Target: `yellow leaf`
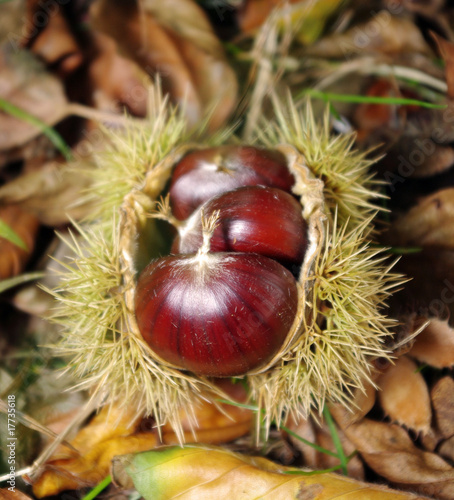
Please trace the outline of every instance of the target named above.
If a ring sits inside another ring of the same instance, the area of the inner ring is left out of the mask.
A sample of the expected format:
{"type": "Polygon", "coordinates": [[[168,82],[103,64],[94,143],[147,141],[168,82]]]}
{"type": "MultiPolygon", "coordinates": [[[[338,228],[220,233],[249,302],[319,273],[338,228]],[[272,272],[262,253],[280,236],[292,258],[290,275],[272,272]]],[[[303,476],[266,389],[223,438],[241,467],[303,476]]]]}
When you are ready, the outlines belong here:
{"type": "Polygon", "coordinates": [[[411,494],[402,493],[332,474],[299,475],[297,469],[280,466],[266,459],[241,455],[219,448],[203,446],[187,446],[183,448],[177,447],[163,447],[152,451],[119,457],[114,460],[113,469],[114,480],[121,486],[129,488],[133,485],[146,500],[169,500],[175,498],[179,500],[208,500],[226,498],[247,500],[258,499],[286,500],[307,498],[325,500],[334,499],[402,500],[419,498],[411,494]]]}
{"type": "Polygon", "coordinates": [[[55,495],[64,490],[78,489],[87,486],[94,486],[108,475],[112,458],[117,455],[129,452],[147,450],[156,446],[158,442],[157,435],[151,432],[134,433],[138,422],[137,416],[124,412],[113,407],[109,409],[105,408],[85,427],[76,436],[71,443],[78,451],[77,452],[62,446],[46,464],[46,469],[33,485],[33,491],[36,497],[41,498],[46,496],[55,495]]]}

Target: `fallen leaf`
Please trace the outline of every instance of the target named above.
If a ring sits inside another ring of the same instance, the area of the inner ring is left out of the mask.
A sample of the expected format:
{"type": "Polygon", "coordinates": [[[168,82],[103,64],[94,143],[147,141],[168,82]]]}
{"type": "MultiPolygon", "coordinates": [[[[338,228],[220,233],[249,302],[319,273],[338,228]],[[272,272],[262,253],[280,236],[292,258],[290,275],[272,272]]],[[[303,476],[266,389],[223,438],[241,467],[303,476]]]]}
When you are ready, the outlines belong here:
{"type": "MultiPolygon", "coordinates": [[[[334,453],[337,452],[330,430],[323,420],[317,423],[311,419],[307,420],[302,420],[295,424],[291,422],[289,428],[299,436],[310,442],[334,453]]],[[[292,443],[301,453],[304,459],[303,463],[305,467],[316,470],[320,470],[327,469],[339,466],[340,462],[339,458],[316,450],[311,446],[303,442],[296,437],[290,436],[292,443]]],[[[356,456],[349,460],[347,466],[348,476],[355,479],[364,480],[364,466],[359,458],[356,456]]],[[[353,444],[348,440],[343,432],[339,430],[337,430],[345,455],[348,456],[355,451],[353,444]]]]}
{"type": "Polygon", "coordinates": [[[78,220],[87,215],[92,207],[89,203],[84,202],[84,192],[89,186],[90,182],[89,177],[80,172],[82,168],[89,168],[89,160],[86,165],[80,164],[77,169],[76,164],[61,165],[57,162],[51,162],[43,165],[41,169],[31,173],[21,175],[14,180],[0,187],[0,204],[16,204],[39,219],[41,223],[51,226],[56,226],[67,223],[71,219],[78,220]]]}
{"type": "Polygon", "coordinates": [[[324,37],[312,45],[308,46],[305,50],[305,55],[329,58],[342,57],[348,57],[359,54],[374,53],[393,55],[407,53],[431,54],[431,50],[425,41],[418,27],[409,19],[394,16],[388,11],[382,10],[371,17],[368,21],[355,26],[344,33],[338,33],[324,37]]]}
{"type": "Polygon", "coordinates": [[[8,488],[3,488],[5,489],[0,489],[0,500],[33,500],[29,496],[17,489],[12,490],[8,488]]]}
{"type": "Polygon", "coordinates": [[[48,6],[39,1],[27,1],[27,16],[24,25],[33,25],[38,23],[32,23],[36,19],[46,19],[47,22],[39,26],[38,32],[33,36],[29,36],[24,41],[24,45],[43,61],[48,66],[52,66],[54,71],[61,77],[66,77],[80,67],[84,61],[84,57],[65,13],[65,7],[57,3],[53,4],[51,14],[49,14],[48,6]]]}
{"type": "Polygon", "coordinates": [[[144,117],[146,115],[148,96],[148,88],[151,82],[149,77],[135,62],[120,55],[118,51],[118,44],[111,38],[100,33],[94,33],[91,38],[91,51],[93,55],[87,62],[87,78],[89,85],[93,90],[92,94],[93,106],[102,110],[118,113],[123,113],[123,106],[134,116],[144,117]]]}
{"type": "Polygon", "coordinates": [[[88,425],[81,429],[77,435],[70,443],[77,451],[60,446],[55,454],[46,462],[43,472],[33,484],[34,495],[39,498],[58,494],[62,491],[81,488],[87,486],[94,486],[108,475],[112,458],[116,455],[126,453],[132,450],[139,451],[151,449],[158,444],[157,434],[150,432],[135,432],[141,417],[130,412],[113,407],[104,407],[91,421],[88,425]]]}
{"type": "Polygon", "coordinates": [[[297,469],[280,466],[264,458],[246,456],[230,452],[224,449],[204,446],[187,446],[183,448],[177,447],[162,447],[154,451],[118,457],[113,462],[113,478],[122,488],[129,488],[133,485],[146,500],[160,500],[176,498],[183,500],[211,500],[215,498],[249,499],[270,498],[274,500],[307,499],[370,499],[391,500],[420,498],[413,495],[399,492],[375,485],[370,485],[333,474],[297,475],[297,469]]]}
{"type": "MultiPolygon", "coordinates": [[[[370,468],[393,484],[444,500],[451,500],[454,496],[454,470],[451,465],[434,453],[424,451],[416,447],[405,430],[396,424],[390,424],[364,419],[363,420],[344,429],[345,433],[357,449],[370,468]]],[[[337,405],[332,414],[338,422],[343,421],[338,415],[346,410],[337,405]]]]}
{"type": "Polygon", "coordinates": [[[454,223],[454,188],[446,188],[419,200],[418,204],[412,208],[406,213],[393,222],[388,235],[389,241],[396,246],[433,246],[454,249],[454,233],[452,230],[454,223]]]}
{"type": "Polygon", "coordinates": [[[443,439],[451,438],[454,434],[454,381],[450,376],[445,376],[439,380],[431,390],[431,397],[434,410],[434,414],[437,430],[443,439]]]}
{"type": "MultiPolygon", "coordinates": [[[[177,436],[169,425],[165,425],[161,428],[162,442],[152,421],[117,407],[104,408],[86,426],[82,428],[70,443],[78,452],[74,452],[62,447],[46,462],[44,471],[33,485],[34,494],[39,498],[56,494],[67,489],[77,489],[84,486],[94,486],[109,474],[110,460],[116,455],[152,449],[163,443],[179,443],[183,438],[190,442],[204,442],[217,443],[228,442],[249,432],[254,415],[252,411],[232,405],[223,404],[218,407],[207,402],[201,402],[201,404],[191,409],[184,409],[180,411],[184,436],[177,436]]],[[[223,391],[234,399],[241,400],[246,397],[245,391],[240,384],[234,384],[228,380],[220,382],[223,391]]]]}
{"type": "MultiPolygon", "coordinates": [[[[437,368],[446,368],[454,365],[454,330],[450,327],[446,321],[442,321],[432,318],[429,324],[417,337],[411,349],[408,354],[421,362],[437,368]]],[[[443,297],[446,299],[448,292],[447,290],[443,297]]],[[[454,288],[451,292],[454,293],[454,288]]]]}
{"type": "Polygon", "coordinates": [[[94,3],[91,10],[92,26],[116,39],[126,55],[151,75],[159,74],[162,79],[165,90],[169,92],[176,103],[184,104],[189,123],[194,124],[209,115],[211,129],[219,128],[230,115],[236,103],[237,85],[236,76],[225,60],[222,47],[203,11],[191,0],[174,0],[170,9],[167,1],[165,5],[155,0],[149,0],[141,5],[140,9],[135,2],[126,3],[101,0],[94,3]]]}
{"type": "Polygon", "coordinates": [[[383,410],[391,419],[408,428],[418,432],[426,433],[429,431],[432,417],[429,393],[426,382],[420,372],[418,372],[416,363],[406,356],[402,356],[382,374],[377,383],[380,388],[378,392],[378,397],[383,410]]]}
{"type": "Polygon", "coordinates": [[[376,387],[369,381],[363,381],[363,390],[355,389],[350,410],[349,412],[342,413],[342,417],[343,419],[341,425],[343,429],[363,419],[375,405],[377,392],[376,387]]]}
{"type": "MultiPolygon", "coordinates": [[[[67,113],[67,103],[62,84],[58,79],[45,71],[43,65],[31,54],[24,50],[13,53],[8,53],[3,46],[0,50],[0,69],[2,76],[0,83],[0,98],[28,113],[49,126],[53,126],[65,117],[67,113]]],[[[39,128],[30,124],[25,121],[0,111],[0,152],[21,146],[42,133],[39,128]]]]}
{"type": "Polygon", "coordinates": [[[440,456],[452,462],[454,461],[454,436],[452,436],[452,437],[448,439],[441,443],[438,449],[440,456]]]}
{"type": "Polygon", "coordinates": [[[22,249],[13,243],[3,238],[0,238],[0,281],[20,274],[24,269],[35,246],[35,241],[39,226],[39,222],[37,218],[20,207],[11,205],[0,206],[0,219],[10,227],[22,240],[26,244],[26,249],[22,249]]]}

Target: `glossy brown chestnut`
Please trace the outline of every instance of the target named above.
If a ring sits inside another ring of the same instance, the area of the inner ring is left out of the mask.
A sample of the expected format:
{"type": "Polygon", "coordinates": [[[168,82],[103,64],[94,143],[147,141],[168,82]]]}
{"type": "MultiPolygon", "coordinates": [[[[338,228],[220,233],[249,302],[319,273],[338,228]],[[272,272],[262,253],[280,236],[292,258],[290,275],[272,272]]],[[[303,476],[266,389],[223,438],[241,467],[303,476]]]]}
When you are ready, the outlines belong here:
{"type": "Polygon", "coordinates": [[[174,216],[181,221],[188,218],[192,212],[204,202],[219,194],[242,186],[257,185],[272,186],[290,192],[294,182],[293,176],[288,169],[284,155],[278,151],[257,148],[250,146],[221,146],[212,148],[194,151],[185,156],[176,166],[173,173],[170,189],[170,201],[174,216]]]}
{"type": "Polygon", "coordinates": [[[274,357],[282,346],[295,318],[298,298],[296,281],[289,271],[273,260],[256,254],[232,253],[204,253],[199,251],[196,255],[172,256],[164,257],[150,263],[140,275],[136,289],[135,314],[140,332],[153,351],[163,360],[177,367],[200,375],[220,377],[242,375],[263,366],[274,357]]]}
{"type": "Polygon", "coordinates": [[[218,195],[204,204],[179,229],[179,234],[176,238],[172,247],[172,253],[194,253],[201,247],[203,239],[202,220],[201,213],[208,217],[219,211],[218,225],[214,231],[210,241],[210,252],[253,252],[275,259],[285,265],[298,265],[302,263],[307,246],[307,224],[302,215],[302,207],[293,196],[279,189],[259,186],[244,187],[218,195]]]}

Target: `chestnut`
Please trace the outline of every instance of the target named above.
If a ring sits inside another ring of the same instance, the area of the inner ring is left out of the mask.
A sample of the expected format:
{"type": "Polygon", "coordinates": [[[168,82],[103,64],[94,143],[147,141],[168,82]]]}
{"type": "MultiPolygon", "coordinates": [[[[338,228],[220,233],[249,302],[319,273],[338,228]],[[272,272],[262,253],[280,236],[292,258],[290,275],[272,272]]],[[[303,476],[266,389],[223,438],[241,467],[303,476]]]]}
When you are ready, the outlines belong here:
{"type": "Polygon", "coordinates": [[[188,218],[200,205],[214,196],[243,186],[254,185],[272,186],[290,192],[295,180],[288,168],[285,156],[277,150],[271,150],[249,146],[233,146],[227,145],[192,151],[179,161],[174,170],[170,187],[170,200],[174,216],[181,221],[188,218]]]}
{"type": "Polygon", "coordinates": [[[172,246],[172,253],[195,253],[200,247],[203,241],[202,212],[207,218],[219,211],[218,224],[210,240],[210,252],[253,252],[275,259],[285,265],[298,265],[302,263],[307,245],[307,224],[302,215],[302,207],[293,196],[279,189],[260,186],[249,186],[236,189],[219,195],[208,201],[183,224],[178,226],[179,233],[172,246]]]}
{"type": "Polygon", "coordinates": [[[274,358],[284,344],[296,316],[298,301],[297,282],[290,272],[276,261],[257,254],[235,253],[209,253],[206,246],[195,254],[163,257],[151,262],[139,276],[135,297],[135,316],[141,335],[158,358],[174,367],[192,372],[198,375],[218,377],[239,376],[264,366],[274,358]]]}

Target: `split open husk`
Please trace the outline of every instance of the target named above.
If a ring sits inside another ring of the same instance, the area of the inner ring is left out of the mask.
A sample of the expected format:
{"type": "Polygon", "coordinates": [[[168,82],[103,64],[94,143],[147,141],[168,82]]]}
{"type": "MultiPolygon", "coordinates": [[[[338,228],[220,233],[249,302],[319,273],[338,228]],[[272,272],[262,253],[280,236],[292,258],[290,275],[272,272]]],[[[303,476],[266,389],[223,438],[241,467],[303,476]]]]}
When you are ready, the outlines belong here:
{"type": "MultiPolygon", "coordinates": [[[[303,215],[309,226],[309,246],[299,277],[300,300],[297,316],[280,353],[266,366],[244,376],[252,403],[258,407],[257,424],[263,416],[267,427],[274,421],[278,424],[289,414],[306,416],[314,410],[321,411],[327,400],[349,404],[354,390],[373,380],[372,358],[391,356],[385,344],[395,322],[386,316],[385,301],[402,279],[391,272],[392,264],[382,250],[371,243],[374,237],[373,219],[377,211],[374,201],[380,194],[369,170],[371,163],[366,153],[354,151],[352,135],[331,136],[328,115],[317,123],[309,105],[303,112],[290,103],[284,114],[282,104],[276,105],[274,120],[269,120],[254,142],[255,146],[282,150],[295,177],[294,193],[300,198],[303,215]]],[[[205,138],[199,145],[189,144],[183,118],[157,93],[150,108],[150,117],[144,121],[131,123],[126,130],[109,132],[111,148],[97,155],[98,168],[88,173],[92,180],[91,197],[99,200],[99,208],[90,219],[77,226],[79,234],[67,239],[76,256],[62,273],[60,289],[51,291],[58,303],[54,320],[64,327],[58,352],[69,356],[68,369],[74,374],[78,386],[98,396],[102,404],[119,402],[143,415],[152,415],[158,426],[169,422],[182,440],[183,435],[178,415],[183,406],[191,416],[193,407],[202,399],[216,403],[219,398],[227,399],[213,380],[176,369],[159,359],[140,336],[133,313],[134,293],[137,274],[150,260],[165,251],[158,222],[149,216],[166,187],[175,163],[189,150],[225,143],[225,137],[205,138]]],[[[230,136],[229,143],[239,143],[230,136]]]]}

